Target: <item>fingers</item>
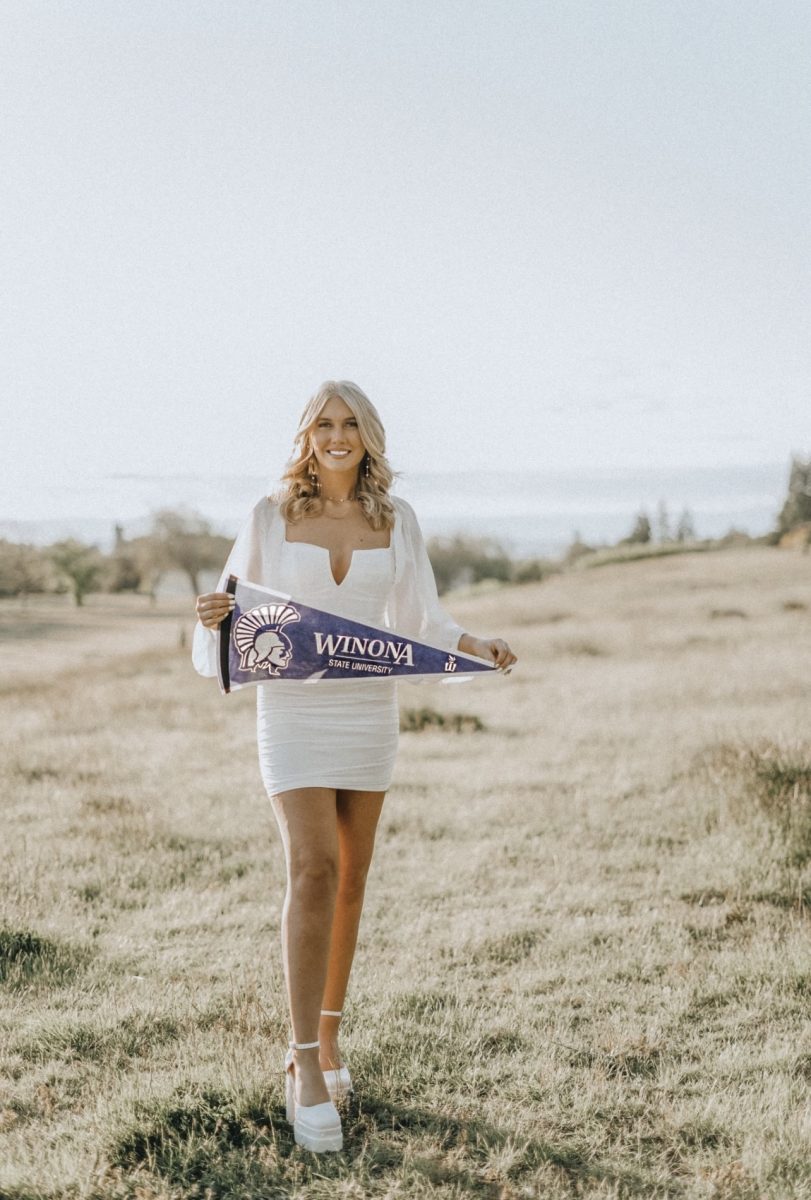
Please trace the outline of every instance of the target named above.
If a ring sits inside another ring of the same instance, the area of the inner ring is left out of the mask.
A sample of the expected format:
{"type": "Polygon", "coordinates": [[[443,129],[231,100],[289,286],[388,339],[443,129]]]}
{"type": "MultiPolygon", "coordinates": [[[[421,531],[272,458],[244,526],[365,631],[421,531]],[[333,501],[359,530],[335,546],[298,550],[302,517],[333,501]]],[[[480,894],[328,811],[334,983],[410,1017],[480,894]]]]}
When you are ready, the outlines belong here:
{"type": "Polygon", "coordinates": [[[228,593],[222,592],[216,592],[198,596],[196,603],[196,614],[202,625],[208,628],[216,628],[229,613],[233,610],[235,603],[234,597],[228,593]]]}
{"type": "Polygon", "coordinates": [[[517,660],[517,656],[513,654],[507,642],[501,639],[495,639],[490,642],[490,651],[496,668],[507,674],[517,660]]]}

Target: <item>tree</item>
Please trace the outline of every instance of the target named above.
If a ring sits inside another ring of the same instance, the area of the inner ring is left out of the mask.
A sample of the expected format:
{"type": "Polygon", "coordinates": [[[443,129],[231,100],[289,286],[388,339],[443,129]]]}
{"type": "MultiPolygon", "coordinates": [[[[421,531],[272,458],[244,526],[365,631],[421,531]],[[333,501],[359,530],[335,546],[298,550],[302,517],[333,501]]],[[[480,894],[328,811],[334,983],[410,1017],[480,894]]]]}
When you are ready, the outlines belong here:
{"type": "Polygon", "coordinates": [[[579,530],[575,530],[571,540],[563,556],[563,560],[566,565],[570,566],[584,556],[594,552],[594,547],[588,544],[583,541],[579,530]]]}
{"type": "Polygon", "coordinates": [[[669,543],[672,539],[669,515],[665,500],[661,499],[658,504],[656,521],[657,533],[657,541],[660,543],[669,543]]]}
{"type": "Polygon", "coordinates": [[[53,582],[53,570],[47,558],[41,549],[31,545],[11,542],[0,538],[0,596],[26,596],[32,593],[47,591],[53,582]]]}
{"type": "Polygon", "coordinates": [[[685,507],[682,511],[678,520],[675,537],[677,542],[682,543],[695,541],[697,536],[692,515],[689,509],[685,507]]]}
{"type": "Polygon", "coordinates": [[[631,532],[626,538],[622,539],[621,544],[644,544],[650,542],[652,537],[652,529],[650,519],[645,511],[641,510],[638,514],[631,532]]]}
{"type": "Polygon", "coordinates": [[[105,568],[105,561],[97,548],[80,542],[75,539],[68,539],[48,547],[47,553],[54,565],[70,582],[77,606],[83,605],[85,595],[99,588],[105,568]]]}
{"type": "Polygon", "coordinates": [[[123,592],[127,591],[138,592],[142,587],[144,580],[144,574],[143,565],[132,543],[117,538],[114,551],[110,559],[110,568],[111,572],[108,586],[111,592],[123,592]]]}
{"type": "Polygon", "coordinates": [[[231,547],[231,539],[213,533],[209,524],[201,515],[194,513],[165,509],[154,514],[151,534],[148,539],[137,539],[142,543],[146,542],[147,546],[140,546],[142,554],[145,549],[152,554],[153,568],[157,568],[158,575],[168,568],[178,569],[187,576],[195,595],[200,592],[199,577],[203,570],[221,568],[231,547]]]}
{"type": "Polygon", "coordinates": [[[778,518],[778,530],[781,535],[800,525],[811,521],[811,459],[805,460],[794,458],[791,464],[787,496],[778,518]]]}

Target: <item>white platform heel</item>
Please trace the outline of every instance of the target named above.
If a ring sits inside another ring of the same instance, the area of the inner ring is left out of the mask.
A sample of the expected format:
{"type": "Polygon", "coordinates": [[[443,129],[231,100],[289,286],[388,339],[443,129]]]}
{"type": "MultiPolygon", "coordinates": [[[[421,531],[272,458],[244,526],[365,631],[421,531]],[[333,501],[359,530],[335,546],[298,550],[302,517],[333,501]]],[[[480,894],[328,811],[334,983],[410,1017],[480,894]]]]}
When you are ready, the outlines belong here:
{"type": "Polygon", "coordinates": [[[296,1144],[316,1153],[340,1151],[344,1145],[340,1117],[332,1100],[309,1106],[297,1104],[295,1097],[295,1050],[317,1048],[320,1042],[298,1043],[291,1040],[285,1061],[286,1097],[286,1118],[292,1125],[296,1144]]]}
{"type": "MultiPolygon", "coordinates": [[[[349,1069],[343,1064],[340,1068],[323,1070],[323,1074],[330,1096],[333,1101],[341,1100],[354,1091],[349,1069]]],[[[321,1015],[341,1017],[343,1011],[327,1010],[321,1010],[321,1015]]]]}

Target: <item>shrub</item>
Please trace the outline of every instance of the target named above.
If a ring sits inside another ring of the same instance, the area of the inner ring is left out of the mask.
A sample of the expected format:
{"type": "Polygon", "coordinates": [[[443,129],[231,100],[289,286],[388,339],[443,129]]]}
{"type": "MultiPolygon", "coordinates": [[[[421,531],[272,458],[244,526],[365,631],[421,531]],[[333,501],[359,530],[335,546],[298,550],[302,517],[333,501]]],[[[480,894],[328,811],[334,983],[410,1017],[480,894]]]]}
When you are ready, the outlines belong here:
{"type": "Polygon", "coordinates": [[[485,725],[477,715],[459,713],[449,714],[443,714],[429,707],[423,707],[419,709],[406,709],[401,712],[400,721],[400,729],[404,732],[419,732],[429,729],[441,729],[458,733],[465,732],[479,732],[485,730],[485,725]]]}
{"type": "Polygon", "coordinates": [[[720,793],[724,808],[730,819],[743,828],[753,828],[766,832],[779,857],[794,866],[802,866],[811,860],[811,750],[804,746],[783,747],[765,742],[755,747],[724,745],[718,747],[708,763],[713,781],[720,793]]]}
{"type": "Polygon", "coordinates": [[[805,460],[794,458],[791,464],[787,496],[778,518],[778,531],[782,534],[806,522],[811,522],[811,459],[805,460]]]}
{"type": "Polygon", "coordinates": [[[519,561],[514,568],[513,581],[520,584],[542,581],[552,574],[560,572],[560,567],[546,559],[533,558],[519,561]]]}
{"type": "Polygon", "coordinates": [[[513,574],[513,563],[505,549],[495,540],[488,538],[476,538],[458,534],[450,538],[431,538],[427,547],[439,593],[443,594],[452,588],[479,582],[485,579],[509,581],[513,574]]]}
{"type": "Polygon", "coordinates": [[[576,532],[563,557],[563,561],[566,566],[572,566],[588,555],[595,553],[595,548],[581,540],[580,533],[576,532]]]}

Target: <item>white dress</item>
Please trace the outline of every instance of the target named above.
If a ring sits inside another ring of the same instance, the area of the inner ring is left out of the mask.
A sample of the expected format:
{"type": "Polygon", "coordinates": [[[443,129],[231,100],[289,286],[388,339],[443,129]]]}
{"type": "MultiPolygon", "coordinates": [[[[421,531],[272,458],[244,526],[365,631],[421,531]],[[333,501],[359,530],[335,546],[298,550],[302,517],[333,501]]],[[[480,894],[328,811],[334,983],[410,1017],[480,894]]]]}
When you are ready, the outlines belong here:
{"type": "MultiPolygon", "coordinates": [[[[222,591],[229,574],[283,592],[317,608],[397,632],[447,651],[455,651],[464,631],[440,604],[431,565],[414,511],[402,498],[391,497],[396,512],[388,549],[355,549],[348,573],[339,586],[332,577],[329,552],[323,547],[286,540],[286,526],[275,500],[264,496],[254,507],[234,543],[216,589],[222,591]]],[[[268,794],[299,787],[316,786],[381,791],[389,786],[398,740],[397,685],[413,681],[407,676],[398,681],[391,679],[320,680],[316,682],[279,680],[257,686],[257,713],[260,768],[268,794]]],[[[195,669],[204,677],[217,675],[217,636],[197,621],[192,656],[195,669]]]]}
{"type": "MultiPolygon", "coordinates": [[[[323,680],[316,683],[281,680],[257,685],[257,729],[260,770],[268,795],[295,788],[320,787],[383,791],[389,788],[398,744],[399,722],[396,679],[323,680]]],[[[354,550],[347,576],[337,585],[332,574],[329,551],[315,544],[283,541],[276,587],[307,605],[379,627],[383,622],[395,572],[392,548],[354,550]]]]}

